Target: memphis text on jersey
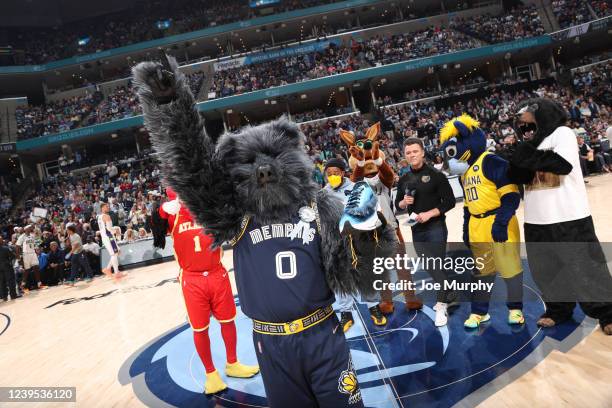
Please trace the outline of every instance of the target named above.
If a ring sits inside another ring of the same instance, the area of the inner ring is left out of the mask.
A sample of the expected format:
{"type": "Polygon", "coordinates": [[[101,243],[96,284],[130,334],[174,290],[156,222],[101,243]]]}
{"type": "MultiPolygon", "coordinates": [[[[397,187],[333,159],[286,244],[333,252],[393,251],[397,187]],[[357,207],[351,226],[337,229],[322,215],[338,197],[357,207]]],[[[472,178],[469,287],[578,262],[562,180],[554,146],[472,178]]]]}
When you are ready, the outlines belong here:
{"type": "MultiPolygon", "coordinates": [[[[282,237],[290,238],[296,224],[288,223],[283,224],[275,224],[267,225],[254,229],[249,232],[250,238],[254,245],[267,240],[277,238],[284,238],[282,237]]],[[[298,231],[296,238],[302,238],[306,242],[310,242],[315,238],[316,230],[311,227],[304,230],[298,231]]]]}

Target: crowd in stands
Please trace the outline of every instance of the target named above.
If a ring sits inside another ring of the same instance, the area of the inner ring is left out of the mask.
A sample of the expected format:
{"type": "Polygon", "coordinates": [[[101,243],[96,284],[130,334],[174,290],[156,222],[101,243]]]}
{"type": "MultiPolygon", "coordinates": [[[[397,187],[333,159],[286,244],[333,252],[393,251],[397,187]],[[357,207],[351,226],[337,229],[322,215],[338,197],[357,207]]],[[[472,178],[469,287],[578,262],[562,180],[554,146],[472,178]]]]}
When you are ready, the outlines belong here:
{"type": "MultiPolygon", "coordinates": [[[[331,44],[321,52],[289,57],[216,72],[209,92],[219,98],[316,78],[412,59],[477,47],[481,45],[473,36],[488,42],[506,41],[527,36],[541,34],[543,29],[536,10],[530,5],[501,16],[477,16],[468,20],[454,19],[451,26],[455,29],[436,27],[399,35],[377,36],[340,45],[331,44]]],[[[16,113],[19,140],[70,130],[79,127],[133,116],[141,113],[137,99],[128,86],[119,88],[105,98],[98,92],[79,97],[75,97],[39,106],[20,107],[16,113]]],[[[198,71],[188,76],[192,90],[196,96],[205,80],[203,73],[198,71]]],[[[552,3],[569,3],[577,5],[585,5],[581,2],[560,1],[552,3]]],[[[567,6],[556,4],[560,8],[567,6]]]]}
{"type": "MultiPolygon", "coordinates": [[[[250,8],[248,1],[238,0],[186,0],[174,2],[138,0],[132,8],[116,13],[75,22],[51,29],[36,29],[10,30],[6,33],[13,48],[25,50],[24,60],[19,64],[39,64],[83,54],[90,54],[135,43],[239,21],[247,20],[256,16],[256,11],[250,8]],[[158,25],[167,21],[168,27],[158,25]]],[[[276,13],[330,3],[322,0],[296,0],[273,5],[276,13]]]]}
{"type": "Polygon", "coordinates": [[[532,5],[512,10],[499,16],[483,15],[470,16],[469,18],[456,18],[451,21],[451,27],[472,36],[492,44],[493,43],[507,42],[523,38],[543,35],[545,31],[535,6],[532,5]]]}
{"type": "Polygon", "coordinates": [[[587,5],[587,2],[582,0],[552,0],[552,8],[561,28],[566,28],[574,25],[578,25],[586,22],[592,19],[592,17],[587,5]]]}
{"type": "Polygon", "coordinates": [[[431,27],[425,30],[390,36],[384,36],[378,35],[363,42],[355,41],[351,44],[353,54],[358,56],[362,54],[372,67],[413,59],[454,52],[460,50],[479,47],[481,43],[468,36],[451,29],[440,27],[431,27]]]}
{"type": "MultiPolygon", "coordinates": [[[[377,105],[381,106],[408,101],[413,101],[440,95],[443,91],[441,91],[436,87],[425,88],[413,89],[401,95],[401,97],[395,98],[389,95],[381,96],[377,97],[377,105]]],[[[452,88],[444,86],[444,91],[448,92],[452,88]]]]}
{"type": "MultiPolygon", "coordinates": [[[[120,87],[98,104],[99,95],[91,95],[84,98],[72,98],[73,104],[67,102],[48,105],[44,108],[36,108],[29,111],[22,108],[17,111],[17,120],[20,138],[24,138],[52,133],[73,128],[79,124],[83,126],[115,120],[141,114],[141,109],[136,96],[132,91],[131,87],[120,87]],[[93,101],[93,109],[84,122],[82,119],[91,107],[88,103],[83,101],[93,101]],[[65,116],[63,112],[83,112],[79,115],[65,116]],[[58,105],[64,108],[56,111],[58,105]],[[47,115],[40,115],[43,109],[47,115]]],[[[579,92],[588,90],[590,97],[609,102],[612,95],[612,85],[610,79],[610,63],[599,65],[584,73],[577,72],[574,76],[574,88],[579,92]]],[[[413,100],[438,95],[443,97],[463,92],[474,85],[484,84],[484,79],[480,75],[453,86],[444,86],[444,92],[431,88],[411,90],[399,101],[413,100]]],[[[320,109],[295,115],[293,119],[297,122],[302,122],[350,112],[350,108],[344,108],[325,112],[320,109]]],[[[193,90],[196,95],[199,90],[194,84],[202,84],[203,76],[199,71],[188,77],[193,90]]],[[[389,95],[383,101],[380,97],[377,104],[384,105],[395,102],[389,95]]],[[[256,75],[255,79],[267,77],[263,75],[256,75]]],[[[570,112],[576,110],[568,108],[570,112]]],[[[229,71],[221,71],[225,74],[229,71]]]]}
{"type": "Polygon", "coordinates": [[[324,51],[279,59],[215,72],[210,92],[219,97],[223,97],[316,78],[353,71],[363,68],[376,66],[476,47],[481,43],[456,31],[440,27],[431,27],[424,30],[404,34],[388,36],[377,35],[367,40],[352,40],[349,44],[339,45],[331,43],[324,51]]]}
{"type": "Polygon", "coordinates": [[[594,64],[612,59],[612,50],[609,50],[605,52],[598,52],[591,54],[584,55],[574,59],[567,62],[565,68],[571,69],[577,67],[594,64]]]}
{"type": "Polygon", "coordinates": [[[205,77],[204,73],[200,71],[199,71],[194,72],[194,73],[186,75],[190,88],[195,98],[196,97],[197,97],[199,93],[205,77]]]}
{"type": "Polygon", "coordinates": [[[494,83],[487,82],[480,74],[473,77],[464,79],[456,79],[454,84],[447,84],[441,85],[441,90],[436,87],[414,89],[394,98],[392,95],[379,96],[377,99],[377,105],[382,106],[431,98],[444,98],[456,95],[461,95],[470,92],[475,92],[482,88],[490,88],[496,86],[511,85],[523,82],[529,82],[525,79],[519,78],[500,78],[498,82],[494,83]]]}
{"type": "Polygon", "coordinates": [[[66,131],[73,129],[79,126],[84,119],[93,111],[102,98],[101,93],[96,92],[82,96],[77,96],[39,106],[26,106],[18,107],[15,112],[16,118],[18,139],[24,139],[66,131]]]}
{"type": "Polygon", "coordinates": [[[606,0],[598,0],[596,1],[590,1],[590,3],[594,11],[598,17],[605,17],[611,14],[612,12],[612,8],[610,2],[606,0]]]}
{"type": "MultiPolygon", "coordinates": [[[[161,197],[160,189],[159,168],[148,152],[141,155],[135,155],[127,159],[110,162],[105,166],[85,172],[63,172],[46,179],[41,185],[27,200],[22,208],[8,220],[4,219],[1,232],[13,247],[26,225],[33,226],[37,244],[39,259],[50,254],[51,242],[56,241],[59,250],[66,254],[70,251],[70,240],[67,236],[67,225],[74,225],[83,242],[85,251],[91,248],[94,252],[89,254],[95,271],[100,272],[98,256],[102,243],[96,217],[100,212],[101,202],[108,202],[110,206],[110,215],[116,228],[114,232],[118,242],[129,242],[150,237],[149,217],[154,203],[161,197]],[[46,217],[34,217],[33,208],[41,208],[47,211],[46,217]]],[[[68,277],[69,261],[62,267],[64,274],[46,273],[41,263],[42,285],[58,284],[68,277]]]]}
{"type": "Polygon", "coordinates": [[[586,72],[579,70],[574,73],[573,78],[573,86],[575,90],[586,94],[609,105],[612,104],[612,62],[608,61],[608,62],[589,67],[586,72]]]}
{"type": "MultiPolygon", "coordinates": [[[[481,92],[476,97],[472,96],[443,107],[433,103],[417,103],[392,106],[381,109],[376,117],[382,123],[383,131],[379,137],[381,147],[390,163],[399,173],[404,153],[400,150],[404,140],[409,137],[418,137],[423,139],[431,161],[438,161],[438,134],[440,129],[447,120],[466,112],[478,118],[484,131],[490,135],[492,149],[504,156],[518,140],[513,127],[513,115],[519,102],[529,97],[548,97],[561,102],[570,115],[570,121],[568,125],[578,133],[579,128],[588,146],[595,146],[596,159],[586,166],[583,172],[586,177],[589,173],[608,171],[612,162],[608,147],[601,148],[601,140],[605,138],[607,129],[612,125],[612,110],[609,104],[599,103],[587,91],[577,92],[553,82],[551,85],[541,85],[531,90],[519,87],[513,91],[513,87],[493,86],[481,92]]],[[[308,149],[315,162],[322,163],[331,157],[341,157],[348,160],[347,148],[341,143],[338,134],[338,129],[341,128],[362,134],[375,120],[359,115],[308,124],[301,127],[307,138],[308,149]]]]}
{"type": "MultiPolygon", "coordinates": [[[[342,47],[332,44],[322,52],[292,57],[216,72],[211,89],[218,97],[228,96],[315,78],[351,71],[365,67],[385,64],[478,46],[478,42],[453,30],[434,27],[409,34],[389,36],[379,36],[363,41],[354,41],[342,47]]],[[[40,107],[33,106],[17,110],[18,134],[21,139],[39,136],[69,130],[80,125],[84,126],[133,116],[141,113],[137,99],[128,85],[118,88],[104,99],[99,93],[82,97],[76,97],[40,107]]],[[[197,95],[204,80],[204,74],[199,71],[187,76],[193,93],[197,95]]]]}
{"type": "Polygon", "coordinates": [[[102,123],[121,119],[137,115],[142,113],[139,101],[131,87],[125,86],[120,86],[100,103],[92,114],[88,124],[102,123]]]}
{"type": "Polygon", "coordinates": [[[552,9],[559,22],[561,28],[566,28],[574,25],[578,25],[584,23],[593,19],[592,10],[597,18],[602,18],[612,14],[612,7],[609,0],[552,0],[552,9]]]}
{"type": "MultiPolygon", "coordinates": [[[[439,152],[438,133],[445,121],[464,112],[475,116],[488,136],[488,148],[503,156],[508,155],[517,139],[513,126],[513,115],[519,102],[526,98],[538,96],[551,98],[562,103],[570,116],[569,127],[575,128],[584,176],[597,172],[603,173],[612,171],[612,160],[607,134],[611,133],[612,111],[609,104],[601,102],[596,91],[603,82],[610,86],[608,65],[602,64],[591,69],[591,74],[582,73],[572,87],[563,86],[551,79],[530,83],[520,82],[502,85],[491,84],[475,93],[453,96],[426,103],[413,103],[384,107],[372,114],[349,115],[300,125],[307,139],[307,149],[315,165],[314,179],[323,185],[322,164],[334,156],[348,159],[347,149],[337,134],[340,128],[361,134],[376,121],[381,121],[382,131],[379,137],[380,147],[385,153],[386,159],[399,175],[409,170],[402,149],[404,138],[419,136],[424,142],[429,160],[445,172],[448,168],[439,152]]],[[[153,204],[161,197],[159,166],[148,153],[121,160],[113,160],[102,166],[94,166],[85,171],[78,171],[78,166],[90,160],[81,156],[74,168],[70,168],[70,161],[63,157],[64,164],[60,173],[45,180],[11,219],[3,223],[1,233],[14,245],[21,231],[14,229],[32,224],[39,243],[39,256],[49,253],[51,241],[56,241],[60,251],[70,251],[70,242],[66,237],[66,225],[75,224],[78,233],[91,250],[92,264],[100,268],[95,252],[99,253],[101,243],[95,218],[100,211],[101,202],[109,202],[117,241],[127,242],[148,237],[150,229],[148,221],[153,204]],[[43,208],[48,212],[45,218],[33,217],[32,208],[43,208]]],[[[43,284],[61,283],[62,275],[43,273],[43,284]]],[[[9,211],[12,203],[1,190],[0,211],[9,211]]],[[[321,109],[303,113],[304,117],[313,117],[327,113],[321,109]]]]}
{"type": "Polygon", "coordinates": [[[0,223],[4,223],[9,216],[9,212],[13,206],[13,201],[11,197],[11,193],[9,188],[3,184],[0,184],[0,223]]]}
{"type": "MultiPolygon", "coordinates": [[[[60,27],[40,29],[5,30],[0,36],[22,56],[16,65],[40,64],[79,55],[90,54],[136,43],[237,21],[247,20],[256,16],[257,12],[249,7],[247,2],[240,0],[186,0],[174,3],[167,3],[159,0],[151,2],[140,0],[131,10],[74,22],[60,27]],[[161,22],[169,22],[167,27],[158,27],[161,22]]],[[[500,16],[486,15],[454,20],[453,26],[459,30],[491,43],[506,41],[543,34],[544,30],[535,7],[530,5],[505,12],[500,16]]],[[[553,10],[562,28],[588,21],[593,18],[585,0],[552,0],[553,10]]],[[[432,10],[426,8],[415,15],[414,8],[404,8],[400,5],[392,7],[381,15],[377,24],[384,24],[442,13],[437,4],[432,10]]],[[[276,13],[330,3],[322,0],[297,0],[288,2],[284,1],[272,6],[276,13]]],[[[338,33],[346,29],[345,24],[335,27],[324,25],[316,33],[307,33],[301,40],[338,33]]],[[[610,14],[610,2],[603,0],[594,0],[589,2],[596,16],[603,17],[610,14]]],[[[466,9],[458,3],[458,9],[466,9]]],[[[217,56],[226,55],[225,51],[217,56]]]]}
{"type": "Polygon", "coordinates": [[[253,91],[322,77],[345,72],[349,72],[359,69],[348,48],[331,45],[320,53],[307,54],[278,59],[216,72],[209,92],[214,94],[218,97],[224,97],[253,91]]]}
{"type": "Polygon", "coordinates": [[[298,113],[292,114],[292,119],[297,123],[305,122],[318,119],[324,118],[328,116],[323,109],[312,109],[314,110],[298,113]]]}
{"type": "MultiPolygon", "coordinates": [[[[99,91],[83,96],[70,98],[40,106],[23,106],[16,109],[16,118],[18,133],[18,139],[26,139],[70,130],[76,128],[135,116],[142,113],[138,99],[130,85],[118,87],[105,98],[99,91]]],[[[194,95],[198,94],[204,79],[204,74],[199,71],[186,76],[194,95]]]]}
{"type": "MultiPolygon", "coordinates": [[[[249,2],[242,0],[186,0],[170,3],[159,0],[150,2],[139,0],[132,8],[120,12],[73,22],[64,26],[42,29],[7,30],[0,33],[0,38],[6,38],[7,44],[23,53],[14,64],[19,65],[40,64],[84,54],[90,54],[127,45],[207,28],[238,21],[245,21],[258,16],[260,11],[249,7],[249,2]]],[[[388,24],[404,20],[414,19],[443,13],[439,3],[423,4],[419,10],[409,5],[397,4],[387,8],[370,24],[388,24]]],[[[338,24],[322,24],[315,33],[302,33],[301,38],[303,40],[363,27],[359,21],[349,16],[346,20],[338,24]]],[[[272,13],[279,13],[331,3],[338,0],[327,1],[321,0],[293,0],[267,6],[265,15],[270,15],[269,8],[273,9],[272,13]]],[[[445,12],[468,9],[469,2],[453,2],[445,5],[445,12]]],[[[226,55],[226,50],[217,56],[226,55]]]]}

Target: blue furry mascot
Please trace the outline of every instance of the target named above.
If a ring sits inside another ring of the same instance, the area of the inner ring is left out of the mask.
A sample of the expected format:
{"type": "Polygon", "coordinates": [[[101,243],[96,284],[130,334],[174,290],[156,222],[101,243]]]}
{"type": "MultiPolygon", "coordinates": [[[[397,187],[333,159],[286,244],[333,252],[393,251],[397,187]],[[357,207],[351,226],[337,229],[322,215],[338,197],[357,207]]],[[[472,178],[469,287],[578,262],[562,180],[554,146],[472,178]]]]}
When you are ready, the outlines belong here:
{"type": "Polygon", "coordinates": [[[341,202],[319,188],[311,179],[313,164],[304,150],[304,136],[296,125],[284,119],[222,135],[216,145],[207,134],[188,84],[173,58],[162,56],[161,62],[142,62],[133,69],[134,81],[144,112],[144,121],[160,159],[165,180],[178,194],[196,220],[213,238],[216,246],[227,240],[233,247],[234,270],[242,311],[253,320],[253,339],[269,405],[273,407],[362,407],[363,403],[344,333],[332,308],[334,292],[344,294],[373,293],[375,276],[372,272],[372,257],[394,254],[396,241],[393,229],[381,224],[376,234],[378,241],[366,239],[357,231],[350,241],[340,235],[339,223],[343,210],[341,202]]]}
{"type": "MultiPolygon", "coordinates": [[[[522,269],[520,257],[520,231],[515,213],[520,203],[520,197],[517,185],[512,183],[508,176],[509,163],[500,157],[486,150],[486,138],[484,133],[479,127],[478,121],[466,114],[446,122],[440,132],[440,142],[448,157],[467,162],[469,166],[462,178],[464,194],[464,227],[463,238],[477,261],[477,274],[474,278],[491,289],[497,272],[504,278],[507,288],[508,324],[521,324],[525,322],[522,310],[522,269]]],[[[489,320],[488,308],[491,292],[485,289],[474,292],[470,315],[463,325],[467,328],[477,328],[480,324],[489,320]]]]}

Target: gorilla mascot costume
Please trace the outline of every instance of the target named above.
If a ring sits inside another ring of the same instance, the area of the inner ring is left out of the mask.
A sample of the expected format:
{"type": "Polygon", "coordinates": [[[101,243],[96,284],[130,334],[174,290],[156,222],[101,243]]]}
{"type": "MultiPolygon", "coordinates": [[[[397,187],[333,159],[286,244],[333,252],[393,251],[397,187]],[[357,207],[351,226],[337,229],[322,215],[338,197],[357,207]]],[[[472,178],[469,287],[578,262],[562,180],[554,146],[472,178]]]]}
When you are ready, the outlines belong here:
{"type": "Polygon", "coordinates": [[[339,224],[343,211],[342,203],[317,187],[312,179],[313,165],[304,148],[304,136],[296,125],[283,118],[255,127],[246,127],[237,133],[225,133],[215,144],[207,134],[187,82],[173,58],[162,55],[161,62],[142,62],[133,69],[135,87],[144,111],[144,120],[159,158],[165,182],[175,190],[196,220],[214,239],[214,247],[228,241],[232,246],[236,282],[242,310],[254,323],[253,339],[269,405],[273,407],[363,407],[355,372],[343,331],[333,310],[334,293],[374,295],[373,256],[394,256],[397,243],[393,229],[381,221],[369,230],[360,232],[352,228],[349,236],[341,236],[339,224]]]}
{"type": "Polygon", "coordinates": [[[612,336],[612,281],[601,246],[595,233],[580,164],[576,137],[571,128],[565,126],[567,115],[562,106],[554,101],[542,98],[524,100],[518,107],[516,123],[517,132],[525,138],[516,148],[512,156],[509,172],[510,178],[517,183],[525,184],[524,228],[529,267],[546,303],[546,311],[537,322],[539,326],[550,327],[571,319],[577,301],[586,314],[598,320],[603,331],[612,336]]]}

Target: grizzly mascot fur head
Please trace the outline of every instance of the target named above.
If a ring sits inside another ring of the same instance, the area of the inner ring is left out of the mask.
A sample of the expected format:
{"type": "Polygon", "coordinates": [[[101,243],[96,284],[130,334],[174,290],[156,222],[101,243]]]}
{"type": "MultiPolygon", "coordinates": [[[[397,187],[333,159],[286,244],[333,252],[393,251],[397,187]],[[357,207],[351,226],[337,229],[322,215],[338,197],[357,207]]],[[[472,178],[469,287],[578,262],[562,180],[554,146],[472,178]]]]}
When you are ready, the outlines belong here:
{"type": "Polygon", "coordinates": [[[314,165],[306,153],[304,146],[305,137],[296,124],[288,121],[284,116],[275,121],[254,127],[245,127],[238,133],[227,133],[221,136],[217,144],[217,157],[219,161],[227,164],[226,171],[229,178],[235,187],[236,203],[243,208],[243,212],[255,217],[258,222],[265,223],[276,222],[296,214],[300,207],[311,203],[314,199],[318,189],[312,178],[314,165]]]}

